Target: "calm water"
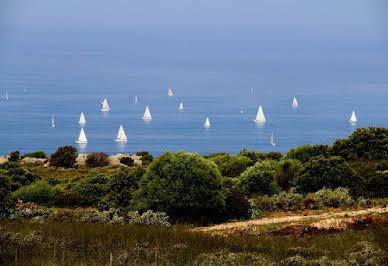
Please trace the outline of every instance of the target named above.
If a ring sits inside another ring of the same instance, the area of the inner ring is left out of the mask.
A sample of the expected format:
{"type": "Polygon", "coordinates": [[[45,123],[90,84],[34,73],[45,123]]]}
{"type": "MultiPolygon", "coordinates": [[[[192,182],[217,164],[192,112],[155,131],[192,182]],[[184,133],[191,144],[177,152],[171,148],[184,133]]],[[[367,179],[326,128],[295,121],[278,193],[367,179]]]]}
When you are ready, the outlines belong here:
{"type": "MultiPolygon", "coordinates": [[[[254,47],[236,50],[234,42],[217,52],[216,44],[190,46],[190,39],[175,41],[173,46],[164,38],[167,43],[153,46],[141,37],[121,42],[94,43],[92,39],[70,42],[65,38],[54,41],[46,36],[36,38],[47,42],[29,40],[26,45],[20,36],[7,39],[0,49],[0,92],[2,96],[8,90],[9,100],[0,100],[0,154],[7,154],[15,149],[24,153],[42,150],[52,154],[60,145],[75,145],[81,152],[132,153],[146,149],[156,156],[167,150],[176,151],[182,150],[204,154],[215,152],[237,153],[244,148],[267,152],[273,150],[285,153],[292,147],[308,144],[332,144],[335,139],[349,136],[356,127],[379,126],[388,126],[388,84],[384,82],[387,75],[385,58],[374,55],[374,48],[356,51],[350,56],[337,51],[335,46],[323,49],[320,45],[289,48],[301,52],[299,57],[268,46],[265,51],[254,53],[254,47]],[[75,142],[80,130],[78,123],[80,112],[84,112],[87,120],[85,131],[89,141],[86,147],[79,147],[75,142]],[[257,126],[253,121],[260,103],[263,107],[268,122],[263,126],[257,126]],[[128,143],[120,145],[114,141],[121,123],[124,127],[128,138],[128,143]],[[147,103],[154,119],[147,124],[141,118],[147,103]],[[101,112],[101,102],[105,96],[108,100],[112,110],[105,114],[101,112]],[[359,120],[355,127],[347,122],[354,107],[359,120]],[[298,99],[300,106],[296,111],[290,108],[294,94],[298,99]],[[206,131],[202,126],[207,115],[213,125],[206,131]],[[274,132],[276,147],[270,146],[270,136],[274,132]],[[51,114],[55,114],[56,128],[51,128],[51,114]],[[169,87],[173,88],[175,95],[169,98],[166,91],[169,87]],[[184,101],[184,112],[177,110],[180,101],[184,101]],[[175,55],[176,46],[192,47],[181,50],[175,55]],[[135,94],[139,96],[139,104],[134,104],[135,94]],[[242,106],[247,113],[239,114],[242,106]],[[365,58],[369,58],[367,63],[361,64],[365,58]],[[252,85],[254,93],[249,92],[252,85]],[[326,57],[331,56],[328,64],[326,57]]],[[[100,41],[102,36],[93,36],[100,41]]]]}

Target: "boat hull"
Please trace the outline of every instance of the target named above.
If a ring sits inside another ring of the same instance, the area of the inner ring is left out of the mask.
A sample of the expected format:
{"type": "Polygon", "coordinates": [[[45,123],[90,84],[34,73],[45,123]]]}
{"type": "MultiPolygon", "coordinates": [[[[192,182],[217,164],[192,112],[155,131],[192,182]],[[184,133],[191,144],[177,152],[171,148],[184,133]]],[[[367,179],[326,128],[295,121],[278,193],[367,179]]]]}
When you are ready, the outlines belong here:
{"type": "Polygon", "coordinates": [[[86,144],[89,142],[85,141],[78,141],[77,139],[76,143],[79,144],[86,144]]]}
{"type": "Polygon", "coordinates": [[[128,142],[126,141],[128,140],[124,140],[118,139],[116,137],[115,142],[124,143],[128,142]]]}

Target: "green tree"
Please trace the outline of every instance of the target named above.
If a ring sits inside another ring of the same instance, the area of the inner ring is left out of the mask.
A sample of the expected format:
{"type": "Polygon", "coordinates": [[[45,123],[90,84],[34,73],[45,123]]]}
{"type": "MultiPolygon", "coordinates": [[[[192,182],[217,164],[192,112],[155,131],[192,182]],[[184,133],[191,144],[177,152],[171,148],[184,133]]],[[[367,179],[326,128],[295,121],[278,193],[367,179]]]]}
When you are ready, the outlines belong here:
{"type": "Polygon", "coordinates": [[[11,213],[12,211],[15,207],[15,202],[13,198],[11,193],[10,186],[9,178],[5,174],[0,172],[0,218],[4,217],[11,213]]]}
{"type": "Polygon", "coordinates": [[[250,158],[243,156],[236,155],[232,156],[228,154],[217,156],[216,156],[209,159],[216,163],[220,172],[222,176],[232,177],[236,177],[238,176],[248,168],[246,167],[252,166],[253,164],[252,160],[250,158]]]}
{"type": "Polygon", "coordinates": [[[7,163],[0,164],[0,174],[2,174],[8,177],[10,184],[9,182],[10,189],[11,191],[15,191],[21,187],[24,186],[31,184],[36,181],[41,179],[42,178],[37,175],[33,174],[29,171],[23,168],[19,162],[5,162],[7,163]]]}
{"type": "Polygon", "coordinates": [[[58,194],[62,193],[62,189],[58,186],[54,187],[50,185],[44,180],[40,180],[27,186],[22,187],[13,193],[13,194],[16,199],[20,199],[26,202],[32,202],[41,205],[50,206],[58,195],[58,194]]]}
{"type": "Polygon", "coordinates": [[[139,188],[135,193],[133,201],[137,210],[144,211],[150,209],[154,211],[164,211],[174,220],[200,223],[204,223],[217,220],[225,207],[224,197],[221,186],[221,176],[216,165],[212,162],[203,158],[199,154],[181,152],[175,153],[165,152],[150,164],[140,182],[139,188]]]}
{"type": "Polygon", "coordinates": [[[333,145],[333,150],[334,154],[342,157],[348,160],[356,160],[362,158],[370,160],[375,160],[384,159],[388,158],[388,129],[381,127],[370,127],[368,128],[358,128],[352,135],[345,139],[340,139],[336,141],[333,145]]]}
{"type": "Polygon", "coordinates": [[[130,167],[134,165],[135,164],[134,160],[130,157],[123,157],[121,158],[120,159],[120,163],[126,165],[130,167]]]}
{"type": "Polygon", "coordinates": [[[304,145],[306,146],[302,146],[295,148],[291,148],[287,154],[286,158],[291,159],[295,159],[300,161],[304,163],[310,160],[310,158],[322,155],[322,156],[326,157],[330,157],[332,152],[332,148],[330,146],[326,145],[313,145],[315,146],[308,145],[304,145]]]}
{"type": "Polygon", "coordinates": [[[26,154],[23,155],[22,158],[31,157],[31,158],[35,158],[46,159],[47,157],[46,153],[43,151],[39,151],[35,152],[26,154]]]}
{"type": "Polygon", "coordinates": [[[244,172],[239,177],[241,181],[240,185],[242,190],[245,194],[249,196],[253,194],[261,195],[268,194],[273,194],[279,191],[279,188],[276,182],[276,178],[275,171],[276,165],[274,161],[265,161],[261,162],[257,162],[254,166],[250,167],[244,172]]]}
{"type": "Polygon", "coordinates": [[[388,173],[384,172],[385,173],[377,173],[374,175],[365,178],[365,186],[362,187],[364,187],[363,194],[368,197],[377,197],[384,198],[388,196],[388,173]]]}
{"type": "Polygon", "coordinates": [[[16,162],[20,160],[20,152],[18,151],[14,151],[10,153],[9,160],[11,162],[16,162]]]}
{"type": "Polygon", "coordinates": [[[257,161],[272,160],[278,161],[284,156],[279,152],[272,152],[266,153],[262,152],[250,151],[245,148],[237,155],[239,155],[244,156],[250,158],[253,162],[254,163],[259,162],[257,161]]]}
{"type": "Polygon", "coordinates": [[[240,181],[238,178],[224,177],[222,179],[222,189],[225,196],[225,201],[226,207],[223,216],[225,220],[234,219],[248,219],[251,214],[251,207],[248,200],[247,196],[243,193],[239,185],[240,181]]]}
{"type": "Polygon", "coordinates": [[[50,164],[51,166],[60,167],[71,168],[75,167],[77,155],[77,149],[74,147],[69,145],[67,146],[59,147],[56,152],[51,155],[50,160],[50,164]]]}
{"type": "Polygon", "coordinates": [[[109,163],[109,158],[108,154],[101,152],[94,152],[88,155],[85,162],[86,164],[89,168],[99,167],[103,167],[108,165],[109,163]]]}
{"type": "Polygon", "coordinates": [[[105,175],[100,173],[96,171],[90,171],[86,177],[81,178],[81,180],[77,182],[73,190],[83,197],[89,205],[98,206],[100,205],[102,200],[107,193],[108,183],[109,179],[105,175]]]}
{"type": "Polygon", "coordinates": [[[294,179],[297,177],[302,167],[302,163],[298,160],[292,159],[284,159],[279,162],[277,169],[276,167],[276,178],[278,185],[287,190],[292,187],[294,179]]]}
{"type": "Polygon", "coordinates": [[[142,163],[143,165],[148,166],[153,160],[154,159],[152,155],[147,151],[141,151],[136,153],[137,156],[141,156],[142,163]]]}
{"type": "Polygon", "coordinates": [[[344,158],[337,156],[333,156],[327,159],[323,155],[311,158],[311,160],[304,164],[299,174],[295,180],[296,189],[300,192],[316,192],[324,187],[334,189],[338,187],[343,187],[353,189],[353,191],[358,187],[360,180],[353,172],[350,167],[346,164],[344,158]]]}

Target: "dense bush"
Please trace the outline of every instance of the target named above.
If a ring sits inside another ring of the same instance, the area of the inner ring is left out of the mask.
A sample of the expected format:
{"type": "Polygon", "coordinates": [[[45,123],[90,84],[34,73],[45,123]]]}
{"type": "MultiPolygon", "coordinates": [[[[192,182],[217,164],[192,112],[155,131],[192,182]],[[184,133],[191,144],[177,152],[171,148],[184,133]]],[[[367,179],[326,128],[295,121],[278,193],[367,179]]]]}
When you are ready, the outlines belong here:
{"type": "Polygon", "coordinates": [[[236,177],[238,176],[248,168],[246,167],[252,166],[253,164],[252,160],[247,157],[243,156],[236,155],[232,156],[228,154],[217,156],[216,156],[209,159],[216,163],[220,172],[222,176],[232,177],[236,177]]]}
{"type": "Polygon", "coordinates": [[[201,155],[182,152],[175,153],[165,152],[151,163],[140,181],[139,188],[135,193],[133,201],[137,210],[144,211],[150,209],[154,211],[164,211],[174,220],[186,221],[198,223],[204,223],[219,219],[219,215],[225,207],[225,203],[221,188],[221,176],[216,165],[212,162],[201,157],[201,155]]]}
{"type": "Polygon", "coordinates": [[[148,151],[141,151],[136,153],[137,156],[141,156],[142,164],[147,166],[148,165],[152,162],[154,158],[153,157],[148,151]]]}
{"type": "Polygon", "coordinates": [[[363,158],[371,160],[375,160],[384,159],[388,158],[388,129],[381,127],[370,127],[368,128],[358,128],[352,135],[345,139],[340,139],[335,141],[333,145],[333,150],[334,154],[341,156],[347,160],[353,160],[363,158]]]}
{"type": "Polygon", "coordinates": [[[20,152],[18,151],[14,151],[10,153],[9,160],[11,162],[15,162],[20,160],[20,152]]]}
{"type": "Polygon", "coordinates": [[[88,155],[85,162],[86,164],[89,168],[99,167],[103,167],[108,165],[109,163],[109,158],[108,154],[101,152],[94,152],[88,155]]]}
{"type": "Polygon", "coordinates": [[[290,188],[296,178],[302,167],[302,163],[298,160],[290,159],[282,159],[278,164],[276,170],[276,179],[279,186],[286,190],[290,188]]]}
{"type": "Polygon", "coordinates": [[[42,178],[30,172],[22,167],[20,163],[16,162],[7,162],[3,164],[0,164],[0,173],[8,177],[10,182],[10,191],[14,191],[20,188],[20,187],[28,185],[42,178]]]}
{"type": "Polygon", "coordinates": [[[305,207],[312,208],[332,207],[336,208],[341,207],[349,207],[353,205],[354,201],[349,193],[349,189],[340,187],[339,187],[334,190],[324,188],[314,193],[310,193],[306,196],[305,203],[305,207]]]}
{"type": "Polygon", "coordinates": [[[244,149],[240,151],[239,155],[244,156],[249,158],[255,163],[259,161],[268,160],[273,160],[278,161],[284,156],[279,152],[275,152],[263,153],[265,152],[248,151],[245,147],[244,149]]]}
{"type": "Polygon", "coordinates": [[[90,206],[99,206],[104,196],[106,195],[108,186],[107,185],[109,179],[104,175],[98,172],[89,172],[87,176],[82,178],[79,182],[78,180],[73,190],[86,199],[90,206]]]}
{"type": "Polygon", "coordinates": [[[76,162],[77,154],[77,149],[74,147],[69,145],[67,146],[59,147],[56,152],[51,155],[50,160],[50,165],[52,166],[59,167],[72,168],[75,166],[76,162]]]}
{"type": "Polygon", "coordinates": [[[3,173],[0,172],[0,218],[4,217],[11,213],[15,206],[15,203],[12,197],[10,186],[9,178],[3,173]]]}
{"type": "Polygon", "coordinates": [[[360,179],[353,173],[350,167],[346,164],[344,159],[337,156],[333,156],[329,158],[325,158],[324,156],[318,156],[313,158],[309,161],[303,165],[300,173],[295,180],[295,184],[299,192],[315,192],[325,187],[334,189],[338,187],[345,187],[350,188],[354,190],[358,187],[360,183],[360,179]]]}
{"type": "Polygon", "coordinates": [[[47,157],[46,153],[43,151],[38,151],[36,152],[25,154],[21,157],[23,158],[27,158],[28,157],[35,158],[46,159],[47,157]]]}
{"type": "Polygon", "coordinates": [[[241,188],[244,193],[249,196],[253,194],[261,195],[268,194],[273,194],[279,191],[279,188],[276,182],[275,177],[275,169],[273,161],[265,161],[261,162],[257,162],[254,166],[250,167],[244,172],[240,176],[241,184],[241,188]]]}
{"type": "Polygon", "coordinates": [[[226,155],[230,153],[220,152],[218,153],[212,153],[207,155],[203,155],[203,157],[207,159],[212,159],[210,158],[226,155]]]}
{"type": "Polygon", "coordinates": [[[363,187],[364,189],[362,194],[368,197],[382,197],[380,198],[388,197],[388,173],[384,172],[385,173],[377,173],[373,175],[364,178],[364,182],[365,184],[363,187]]]}
{"type": "Polygon", "coordinates": [[[50,206],[58,195],[62,193],[63,189],[58,186],[53,187],[43,180],[41,180],[26,186],[22,187],[13,193],[14,197],[18,199],[22,200],[26,202],[31,202],[35,203],[39,205],[50,206]]]}
{"type": "Polygon", "coordinates": [[[240,180],[237,178],[226,177],[222,177],[222,189],[225,196],[225,201],[226,205],[225,212],[221,215],[224,220],[237,219],[246,219],[250,217],[251,210],[249,201],[246,195],[242,191],[240,185],[240,180]]]}
{"type": "Polygon", "coordinates": [[[301,161],[302,163],[306,162],[310,160],[310,158],[318,156],[330,157],[332,152],[332,148],[330,146],[326,145],[313,145],[315,146],[308,145],[304,145],[306,146],[301,146],[297,148],[291,148],[287,154],[286,158],[291,159],[295,159],[301,161]]]}
{"type": "Polygon", "coordinates": [[[108,186],[108,194],[106,198],[107,206],[110,207],[118,208],[122,210],[128,209],[130,207],[130,203],[133,197],[133,193],[138,189],[138,184],[145,171],[142,167],[136,167],[135,168],[127,169],[121,172],[114,175],[109,179],[108,186]]]}
{"type": "Polygon", "coordinates": [[[133,166],[135,162],[134,161],[131,157],[123,157],[121,158],[120,159],[120,163],[126,165],[130,167],[133,166]]]}

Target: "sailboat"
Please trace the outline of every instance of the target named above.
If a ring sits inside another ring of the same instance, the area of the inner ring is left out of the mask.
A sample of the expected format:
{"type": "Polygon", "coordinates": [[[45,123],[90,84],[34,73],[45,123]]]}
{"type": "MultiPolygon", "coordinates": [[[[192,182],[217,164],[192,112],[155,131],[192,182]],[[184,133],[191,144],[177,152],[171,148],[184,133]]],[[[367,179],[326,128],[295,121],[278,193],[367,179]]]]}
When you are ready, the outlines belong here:
{"type": "Polygon", "coordinates": [[[244,110],[241,106],[240,113],[241,114],[245,113],[244,112],[244,110]]]}
{"type": "Polygon", "coordinates": [[[85,125],[86,124],[86,120],[83,112],[81,112],[79,122],[77,122],[81,125],[85,125]]]}
{"type": "Polygon", "coordinates": [[[110,109],[107,99],[105,98],[102,104],[102,108],[101,110],[102,112],[106,112],[110,111],[110,109]]]}
{"type": "Polygon", "coordinates": [[[274,148],[276,144],[274,141],[274,135],[273,132],[270,138],[270,143],[274,148]]]}
{"type": "Polygon", "coordinates": [[[135,104],[138,104],[138,96],[135,96],[135,104]]]}
{"type": "Polygon", "coordinates": [[[354,110],[353,108],[352,114],[349,121],[351,123],[356,123],[357,121],[356,115],[354,110]]]}
{"type": "Polygon", "coordinates": [[[250,88],[252,95],[254,92],[254,90],[251,86],[251,90],[250,88]]]}
{"type": "Polygon", "coordinates": [[[178,108],[180,111],[184,110],[183,103],[184,102],[181,102],[178,108]]]}
{"type": "Polygon", "coordinates": [[[54,114],[53,113],[51,121],[51,125],[54,129],[55,126],[55,123],[54,114]]]}
{"type": "Polygon", "coordinates": [[[294,108],[298,108],[298,102],[295,96],[293,99],[292,107],[294,108]]]}
{"type": "Polygon", "coordinates": [[[76,143],[81,144],[87,144],[88,142],[88,140],[87,139],[83,128],[82,127],[78,138],[76,141],[76,143]]]}
{"type": "Polygon", "coordinates": [[[169,87],[168,92],[168,96],[173,96],[173,93],[171,89],[169,87]]]}
{"type": "Polygon", "coordinates": [[[266,121],[266,119],[261,105],[260,105],[257,113],[256,118],[254,121],[254,122],[259,123],[265,123],[266,121]]]}
{"type": "Polygon", "coordinates": [[[8,92],[6,92],[5,95],[5,100],[7,100],[8,102],[9,97],[8,96],[8,92]]]}
{"type": "Polygon", "coordinates": [[[124,130],[122,125],[120,125],[120,126],[117,137],[115,140],[117,142],[127,142],[127,138],[124,130]]]}
{"type": "Polygon", "coordinates": [[[148,105],[147,105],[143,116],[142,119],[145,120],[149,121],[153,119],[152,118],[148,105]]]}
{"type": "Polygon", "coordinates": [[[209,118],[207,117],[205,122],[203,126],[205,127],[203,128],[210,128],[211,125],[210,122],[209,118]]]}

